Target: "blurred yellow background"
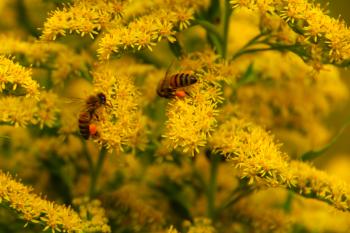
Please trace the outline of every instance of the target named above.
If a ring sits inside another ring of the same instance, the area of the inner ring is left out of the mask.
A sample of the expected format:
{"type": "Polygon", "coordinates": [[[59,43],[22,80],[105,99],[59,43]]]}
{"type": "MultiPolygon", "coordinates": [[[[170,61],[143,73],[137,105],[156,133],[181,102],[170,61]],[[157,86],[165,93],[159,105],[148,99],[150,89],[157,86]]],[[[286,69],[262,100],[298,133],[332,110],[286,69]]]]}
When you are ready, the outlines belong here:
{"type": "MultiPolygon", "coordinates": [[[[331,16],[336,17],[340,16],[349,26],[350,22],[350,0],[335,0],[331,1],[323,0],[318,0],[319,3],[325,4],[329,3],[328,9],[331,16]]],[[[350,157],[350,147],[349,143],[350,135],[350,127],[348,127],[341,136],[336,144],[332,148],[328,153],[328,155],[344,154],[348,154],[350,157]]],[[[347,104],[344,108],[339,110],[339,111],[334,113],[334,115],[330,118],[329,123],[330,126],[334,131],[335,134],[341,126],[350,116],[350,103],[347,104]]],[[[350,70],[346,70],[342,69],[342,77],[344,81],[348,84],[348,88],[350,88],[350,70]]],[[[323,156],[321,160],[326,160],[327,156],[323,156]]]]}

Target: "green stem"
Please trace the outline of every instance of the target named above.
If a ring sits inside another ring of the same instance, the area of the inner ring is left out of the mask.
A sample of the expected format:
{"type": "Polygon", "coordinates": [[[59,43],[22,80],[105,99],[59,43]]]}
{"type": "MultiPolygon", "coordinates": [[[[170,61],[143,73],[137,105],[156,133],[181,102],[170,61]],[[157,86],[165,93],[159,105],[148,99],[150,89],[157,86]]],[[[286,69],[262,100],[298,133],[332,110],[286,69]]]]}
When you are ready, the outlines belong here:
{"type": "Polygon", "coordinates": [[[222,212],[223,211],[236,203],[243,198],[250,194],[254,191],[254,190],[255,189],[248,185],[248,180],[246,179],[241,179],[237,177],[238,178],[239,186],[234,189],[229,197],[224,201],[222,203],[217,209],[216,212],[217,216],[220,216],[222,212]]]}
{"type": "Polygon", "coordinates": [[[39,35],[40,35],[38,31],[32,24],[27,13],[27,10],[25,6],[24,0],[17,0],[17,5],[16,3],[17,11],[17,19],[19,24],[28,32],[33,36],[35,37],[39,37],[39,35]]]}
{"type": "Polygon", "coordinates": [[[253,189],[248,186],[246,181],[241,181],[240,185],[233,191],[229,198],[225,201],[224,201],[220,207],[218,207],[217,212],[220,213],[225,209],[228,208],[236,203],[242,198],[248,195],[253,192],[254,189],[253,189]]]}
{"type": "Polygon", "coordinates": [[[225,4],[224,19],[223,37],[223,46],[222,44],[223,50],[223,55],[222,53],[223,58],[226,58],[227,54],[228,41],[229,27],[230,21],[230,17],[232,13],[232,9],[230,5],[229,0],[225,0],[225,4]]]}
{"type": "Polygon", "coordinates": [[[208,217],[212,219],[213,221],[215,218],[216,213],[215,206],[215,199],[217,187],[217,176],[219,163],[220,159],[219,155],[215,154],[214,154],[209,151],[209,153],[208,151],[211,160],[210,175],[210,179],[209,181],[207,193],[208,201],[207,211],[208,217]]]}
{"type": "Polygon", "coordinates": [[[158,68],[166,67],[168,66],[167,62],[158,58],[154,56],[153,56],[151,52],[143,51],[139,51],[133,54],[137,59],[141,59],[144,63],[149,64],[151,64],[157,67],[158,68]]]}
{"type": "Polygon", "coordinates": [[[194,25],[196,25],[196,24],[201,26],[205,29],[210,33],[214,35],[218,38],[220,42],[223,42],[222,38],[219,31],[218,31],[216,26],[209,22],[205,20],[195,19],[194,21],[194,25]]]}
{"type": "Polygon", "coordinates": [[[336,143],[338,139],[342,134],[346,128],[350,125],[350,118],[347,119],[347,120],[342,126],[338,132],[332,139],[331,141],[321,148],[316,150],[312,150],[305,153],[301,156],[301,160],[303,161],[307,161],[312,160],[319,157],[325,153],[330,147],[336,143]]]}
{"type": "Polygon", "coordinates": [[[246,196],[251,192],[248,191],[243,191],[241,192],[236,195],[231,196],[224,204],[223,202],[223,205],[218,208],[219,213],[220,212],[225,209],[235,204],[236,203],[242,198],[246,196]]]}
{"type": "Polygon", "coordinates": [[[182,57],[182,56],[184,52],[182,47],[179,42],[178,37],[175,42],[171,43],[172,42],[168,42],[168,45],[170,49],[176,58],[178,58],[182,57]]]}
{"type": "Polygon", "coordinates": [[[257,35],[247,42],[240,50],[241,51],[247,48],[252,45],[262,43],[266,42],[264,41],[266,40],[259,41],[260,38],[266,35],[265,33],[261,33],[257,35]]]}
{"type": "Polygon", "coordinates": [[[286,199],[284,205],[283,203],[283,208],[285,213],[290,213],[292,209],[292,205],[294,197],[294,193],[292,191],[288,191],[286,199]]]}
{"type": "Polygon", "coordinates": [[[208,21],[204,20],[196,19],[194,21],[194,25],[197,25],[195,24],[202,26],[207,32],[212,41],[216,48],[219,54],[222,56],[224,52],[223,47],[223,39],[219,31],[218,31],[216,26],[208,21]]]}
{"type": "Polygon", "coordinates": [[[210,5],[208,9],[207,16],[206,18],[211,22],[214,22],[215,21],[215,17],[218,17],[218,14],[220,10],[220,0],[211,0],[211,1],[210,5]]]}
{"type": "Polygon", "coordinates": [[[93,171],[91,174],[90,192],[90,196],[91,198],[95,196],[96,194],[96,187],[97,181],[101,171],[103,164],[104,161],[107,154],[107,149],[103,146],[101,149],[98,159],[97,163],[94,169],[91,170],[93,171]]]}
{"type": "Polygon", "coordinates": [[[264,43],[266,43],[266,39],[264,40],[259,41],[260,38],[266,35],[265,33],[261,33],[257,35],[251,39],[237,52],[233,56],[232,60],[233,60],[237,57],[249,47],[253,45],[264,43]]]}
{"type": "Polygon", "coordinates": [[[224,48],[222,46],[221,40],[212,34],[209,34],[209,37],[211,41],[215,46],[217,53],[221,55],[222,57],[223,55],[224,48]]]}
{"type": "Polygon", "coordinates": [[[234,55],[231,60],[234,60],[243,55],[252,53],[268,51],[272,51],[277,50],[281,51],[286,50],[292,47],[293,46],[273,46],[275,47],[263,48],[249,49],[245,50],[241,50],[235,54],[234,55]]]}
{"type": "Polygon", "coordinates": [[[92,177],[93,169],[93,163],[90,152],[88,150],[86,140],[84,140],[82,141],[83,145],[83,155],[85,158],[88,164],[88,166],[90,173],[90,177],[92,177]]]}

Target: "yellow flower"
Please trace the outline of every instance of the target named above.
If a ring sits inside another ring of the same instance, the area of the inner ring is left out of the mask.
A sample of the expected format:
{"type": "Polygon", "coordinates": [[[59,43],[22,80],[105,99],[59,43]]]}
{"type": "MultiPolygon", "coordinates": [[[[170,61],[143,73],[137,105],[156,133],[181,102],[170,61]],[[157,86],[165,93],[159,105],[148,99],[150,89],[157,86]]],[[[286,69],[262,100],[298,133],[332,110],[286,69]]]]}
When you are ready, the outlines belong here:
{"type": "Polygon", "coordinates": [[[78,232],[83,230],[83,224],[77,213],[67,207],[50,202],[33,193],[33,190],[16,181],[11,177],[0,171],[0,203],[8,206],[19,214],[25,221],[37,224],[38,223],[45,226],[44,230],[51,228],[52,232],[56,231],[78,232]]]}
{"type": "Polygon", "coordinates": [[[273,137],[260,127],[243,119],[233,118],[220,126],[211,139],[212,148],[216,151],[226,156],[239,172],[239,177],[247,181],[248,184],[257,187],[285,187],[303,196],[317,199],[325,202],[342,211],[350,211],[350,186],[343,182],[337,178],[316,169],[305,163],[297,161],[293,162],[289,162],[287,155],[280,151],[280,145],[275,143],[273,137]]]}
{"type": "Polygon", "coordinates": [[[38,123],[37,122],[35,118],[35,114],[38,110],[37,105],[37,101],[33,99],[31,99],[20,97],[4,97],[0,98],[0,106],[1,112],[0,119],[1,117],[1,122],[6,122],[12,124],[14,124],[17,128],[18,126],[22,127],[24,127],[29,123],[34,124],[38,123]]]}
{"type": "Polygon", "coordinates": [[[178,0],[173,2],[155,1],[153,2],[155,10],[154,10],[148,14],[143,15],[125,25],[120,24],[112,25],[104,36],[100,39],[98,51],[100,59],[105,60],[109,59],[112,53],[121,53],[130,50],[132,51],[147,48],[152,51],[152,49],[161,39],[166,38],[169,42],[173,42],[177,39],[174,36],[178,30],[176,29],[182,30],[188,27],[193,16],[198,7],[195,3],[190,1],[188,2],[178,0]]]}
{"type": "Polygon", "coordinates": [[[99,136],[98,137],[98,142],[105,145],[112,150],[114,149],[119,150],[123,150],[123,146],[134,146],[133,143],[139,137],[143,136],[144,129],[141,111],[139,110],[140,93],[134,85],[131,77],[124,75],[119,75],[117,68],[106,65],[102,65],[93,72],[95,93],[101,92],[106,95],[107,105],[102,111],[98,112],[100,120],[96,122],[98,129],[99,136]]]}
{"type": "Polygon", "coordinates": [[[209,50],[202,52],[197,52],[184,57],[180,62],[182,70],[191,70],[199,80],[197,83],[186,88],[188,95],[184,98],[176,98],[170,101],[167,108],[167,113],[168,119],[166,123],[166,128],[163,137],[166,137],[165,144],[170,149],[175,149],[179,147],[182,151],[193,155],[199,152],[200,148],[205,146],[210,135],[216,126],[217,122],[216,118],[219,114],[218,104],[222,103],[223,100],[220,81],[224,80],[229,83],[235,82],[236,77],[240,70],[233,65],[220,60],[216,54],[209,50]]]}
{"type": "Polygon", "coordinates": [[[191,92],[191,97],[187,97],[183,99],[176,99],[170,102],[167,111],[168,119],[166,123],[166,130],[163,136],[167,139],[166,142],[167,146],[171,149],[175,149],[179,147],[186,153],[188,152],[193,155],[199,152],[199,147],[205,147],[207,138],[216,125],[216,121],[215,117],[218,113],[216,107],[216,103],[211,100],[212,96],[207,93],[206,91],[199,88],[200,84],[198,84],[195,92],[191,92]]]}
{"type": "Polygon", "coordinates": [[[49,127],[53,127],[56,122],[56,118],[59,111],[57,104],[57,96],[51,92],[42,92],[40,96],[40,100],[33,99],[22,97],[12,97],[14,96],[4,97],[0,98],[0,108],[1,110],[0,121],[9,123],[18,126],[23,127],[27,125],[28,123],[33,124],[39,124],[40,128],[43,128],[44,125],[49,127]]]}
{"type": "Polygon", "coordinates": [[[241,7],[251,8],[250,7],[254,6],[254,0],[230,0],[230,4],[232,5],[233,9],[241,7]]]}
{"type": "Polygon", "coordinates": [[[105,210],[101,207],[101,202],[98,200],[90,200],[86,197],[87,198],[77,198],[73,200],[73,204],[78,207],[79,216],[84,220],[84,231],[87,232],[98,232],[107,233],[111,232],[111,229],[109,225],[108,227],[108,219],[106,216],[105,210]]]}
{"type": "Polygon", "coordinates": [[[194,223],[192,224],[188,222],[185,222],[184,225],[188,227],[188,229],[187,233],[215,233],[217,232],[215,228],[212,226],[212,222],[210,219],[206,218],[198,218],[198,217],[194,219],[194,223]]]}
{"type": "MultiPolygon", "coordinates": [[[[244,59],[239,59],[253,64],[254,73],[251,75],[257,79],[248,85],[241,85],[235,93],[235,98],[238,110],[232,110],[247,116],[255,122],[265,126],[275,132],[279,131],[288,137],[288,132],[291,137],[298,136],[304,140],[293,147],[299,150],[303,148],[307,150],[320,146],[327,142],[331,134],[329,130],[323,123],[323,119],[339,106],[345,103],[349,95],[348,91],[340,77],[339,71],[334,67],[327,65],[324,69],[317,73],[312,73],[312,68],[307,65],[297,56],[291,53],[282,54],[275,52],[266,52],[244,59]],[[267,64],[266,60],[272,61],[267,64]]],[[[224,107],[230,108],[231,103],[224,107]]]]}
{"type": "Polygon", "coordinates": [[[100,0],[99,1],[89,0],[78,0],[80,1],[75,1],[73,5],[64,7],[62,10],[56,10],[52,12],[50,16],[44,24],[43,32],[41,38],[43,40],[55,40],[57,36],[61,35],[65,37],[67,30],[69,33],[76,32],[82,36],[89,34],[92,39],[99,31],[106,26],[106,24],[113,20],[115,16],[121,16],[124,2],[123,0],[104,1],[100,0]]]}
{"type": "Polygon", "coordinates": [[[59,113],[58,102],[58,96],[52,92],[42,92],[40,99],[38,102],[38,109],[35,115],[37,119],[37,123],[39,124],[41,129],[45,125],[49,127],[53,127],[55,124],[57,120],[57,114],[59,113]]]}
{"type": "Polygon", "coordinates": [[[24,89],[26,97],[33,97],[38,99],[40,94],[39,89],[39,84],[31,78],[32,74],[31,69],[27,69],[23,67],[9,59],[3,56],[0,56],[0,92],[5,93],[3,92],[10,91],[14,91],[19,87],[24,89]]]}
{"type": "Polygon", "coordinates": [[[293,51],[301,56],[305,60],[311,60],[319,64],[326,64],[330,63],[341,66],[345,66],[349,64],[350,59],[349,40],[350,31],[344,22],[338,19],[334,19],[327,15],[320,5],[306,0],[272,1],[260,0],[240,1],[232,0],[231,3],[234,8],[241,7],[255,10],[260,9],[260,15],[275,14],[283,19],[288,25],[292,29],[296,32],[301,35],[299,41],[295,44],[296,48],[293,51]],[[316,46],[319,52],[313,54],[311,50],[316,46]],[[298,52],[298,48],[304,51],[304,53],[298,52]],[[264,6],[261,9],[262,1],[264,6]]]}
{"type": "Polygon", "coordinates": [[[87,72],[87,64],[91,63],[91,57],[86,53],[77,53],[67,46],[54,42],[30,41],[23,41],[13,36],[5,35],[0,35],[0,54],[17,56],[19,57],[18,61],[26,66],[33,66],[37,68],[45,69],[50,71],[53,84],[62,84],[64,80],[73,75],[78,76],[82,72],[87,72]]]}

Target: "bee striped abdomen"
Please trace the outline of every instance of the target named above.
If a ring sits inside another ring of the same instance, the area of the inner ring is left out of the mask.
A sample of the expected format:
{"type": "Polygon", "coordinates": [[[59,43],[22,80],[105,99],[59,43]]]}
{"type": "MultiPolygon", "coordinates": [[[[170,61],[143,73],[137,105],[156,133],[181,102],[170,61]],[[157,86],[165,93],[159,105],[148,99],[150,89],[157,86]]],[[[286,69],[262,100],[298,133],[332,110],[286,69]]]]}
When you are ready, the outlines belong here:
{"type": "Polygon", "coordinates": [[[94,124],[90,124],[93,118],[99,119],[98,118],[96,114],[96,110],[102,106],[106,105],[106,95],[102,93],[98,93],[97,95],[92,95],[88,97],[85,103],[85,108],[84,110],[80,112],[78,122],[80,134],[81,134],[83,138],[87,140],[90,136],[94,136],[97,134],[96,125],[94,124]]]}
{"type": "Polygon", "coordinates": [[[184,82],[184,86],[188,86],[192,84],[193,84],[191,80],[192,75],[189,74],[189,73],[185,73],[187,74],[184,74],[183,78],[184,82]]]}
{"type": "Polygon", "coordinates": [[[197,82],[197,78],[195,76],[188,73],[178,73],[170,77],[170,86],[175,89],[181,87],[185,87],[193,84],[197,82]]]}
{"type": "Polygon", "coordinates": [[[80,133],[84,139],[88,139],[90,135],[89,126],[91,120],[91,116],[89,112],[84,112],[86,111],[79,113],[79,118],[78,123],[79,121],[79,127],[80,133]]]}
{"type": "Polygon", "coordinates": [[[157,92],[158,96],[166,98],[172,98],[176,96],[180,97],[184,97],[184,93],[187,93],[183,91],[181,93],[179,92],[181,88],[192,85],[198,81],[196,76],[191,73],[187,72],[180,72],[169,76],[166,74],[164,78],[160,81],[157,88],[157,92]]]}

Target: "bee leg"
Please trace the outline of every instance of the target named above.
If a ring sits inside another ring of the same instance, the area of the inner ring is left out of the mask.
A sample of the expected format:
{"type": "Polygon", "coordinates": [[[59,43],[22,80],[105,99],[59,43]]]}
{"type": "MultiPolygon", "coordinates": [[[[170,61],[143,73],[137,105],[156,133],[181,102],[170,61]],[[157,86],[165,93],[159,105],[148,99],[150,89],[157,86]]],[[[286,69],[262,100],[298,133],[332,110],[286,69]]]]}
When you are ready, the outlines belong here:
{"type": "Polygon", "coordinates": [[[171,88],[167,88],[165,89],[165,93],[164,97],[170,99],[175,97],[176,95],[176,89],[171,88]]]}
{"type": "Polygon", "coordinates": [[[91,136],[94,138],[99,138],[100,136],[99,132],[98,131],[93,135],[91,136]]]}
{"type": "Polygon", "coordinates": [[[98,114],[94,113],[93,115],[93,119],[94,118],[98,121],[100,121],[100,116],[99,118],[98,114]]]}
{"type": "Polygon", "coordinates": [[[186,95],[187,96],[192,97],[189,92],[185,91],[184,91],[186,95]]]}
{"type": "Polygon", "coordinates": [[[182,91],[184,92],[184,97],[194,97],[189,93],[191,92],[186,91],[182,91]]]}

